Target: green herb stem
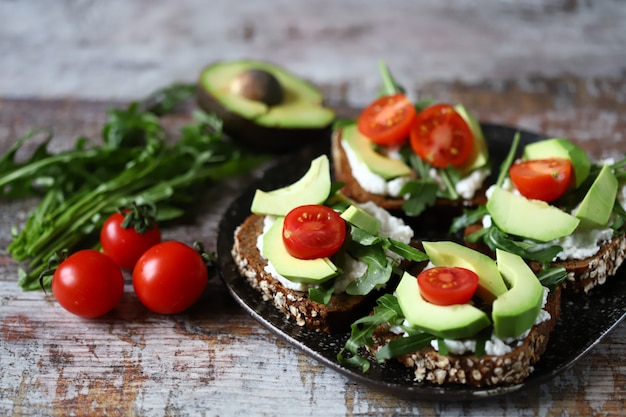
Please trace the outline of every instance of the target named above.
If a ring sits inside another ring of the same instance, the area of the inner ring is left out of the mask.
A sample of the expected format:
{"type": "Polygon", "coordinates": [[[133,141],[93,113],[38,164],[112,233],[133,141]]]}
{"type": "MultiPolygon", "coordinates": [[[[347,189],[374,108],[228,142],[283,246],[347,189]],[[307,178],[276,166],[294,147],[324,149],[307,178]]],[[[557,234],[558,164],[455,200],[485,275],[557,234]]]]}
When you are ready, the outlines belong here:
{"type": "MultiPolygon", "coordinates": [[[[7,249],[12,258],[25,263],[25,269],[19,271],[18,283],[25,291],[39,288],[39,275],[46,267],[48,259],[64,250],[73,251],[86,246],[94,246],[98,232],[107,216],[121,207],[137,204],[147,204],[157,208],[157,222],[181,217],[193,202],[189,190],[229,177],[244,173],[259,165],[266,158],[261,155],[251,155],[223,138],[221,121],[216,116],[195,111],[193,122],[184,126],[177,141],[171,145],[158,116],[173,111],[181,101],[189,99],[195,90],[188,85],[180,84],[161,90],[143,102],[132,103],[125,109],[108,110],[109,118],[102,130],[102,146],[86,147],[88,141],[82,137],[77,140],[74,149],[56,154],[47,153],[46,146],[48,140],[36,150],[28,161],[19,164],[14,161],[17,150],[29,139],[35,136],[32,132],[19,139],[0,161],[0,195],[7,197],[41,197],[40,203],[31,211],[20,231],[17,226],[12,229],[12,240],[7,249]]],[[[50,278],[44,281],[44,288],[50,285],[50,278]]]]}

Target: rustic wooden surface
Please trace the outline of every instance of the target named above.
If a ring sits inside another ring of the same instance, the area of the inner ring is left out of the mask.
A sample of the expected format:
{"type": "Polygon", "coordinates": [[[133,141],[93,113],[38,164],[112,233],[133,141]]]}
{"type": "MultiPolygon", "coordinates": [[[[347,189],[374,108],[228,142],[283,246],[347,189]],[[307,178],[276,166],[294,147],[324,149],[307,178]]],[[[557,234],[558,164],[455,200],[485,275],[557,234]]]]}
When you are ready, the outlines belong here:
{"type": "MultiPolygon", "coordinates": [[[[377,88],[375,59],[385,57],[409,83],[412,96],[462,103],[484,121],[514,125],[549,135],[569,137],[597,157],[615,156],[626,151],[626,52],[625,8],[623,1],[589,2],[566,1],[492,2],[479,13],[473,10],[473,2],[397,2],[396,9],[368,3],[306,2],[307,6],[274,0],[252,1],[249,8],[235,11],[227,2],[184,2],[66,2],[57,8],[28,2],[0,1],[0,152],[30,127],[50,127],[55,131],[54,149],[64,149],[79,135],[97,138],[111,100],[137,99],[155,88],[179,79],[193,79],[204,63],[237,56],[273,58],[316,82],[340,106],[360,104],[377,88]],[[436,17],[443,36],[426,39],[422,36],[435,28],[436,17]],[[468,14],[473,17],[470,24],[458,24],[468,14]],[[409,34],[415,42],[397,44],[409,34]],[[427,48],[436,40],[437,50],[427,48]]],[[[543,385],[499,398],[462,402],[413,401],[394,397],[356,384],[320,364],[273,335],[244,312],[229,295],[217,277],[213,277],[200,303],[184,314],[163,317],[144,310],[128,285],[120,307],[98,320],[80,320],[61,309],[49,294],[21,291],[16,282],[17,265],[6,253],[11,227],[21,221],[37,201],[0,202],[0,416],[145,416],[316,415],[526,416],[623,415],[626,398],[626,325],[621,323],[573,367],[543,385]]],[[[191,222],[164,230],[165,237],[191,242],[198,239],[214,250],[218,220],[243,183],[243,179],[202,191],[199,203],[203,213],[191,222]]]]}

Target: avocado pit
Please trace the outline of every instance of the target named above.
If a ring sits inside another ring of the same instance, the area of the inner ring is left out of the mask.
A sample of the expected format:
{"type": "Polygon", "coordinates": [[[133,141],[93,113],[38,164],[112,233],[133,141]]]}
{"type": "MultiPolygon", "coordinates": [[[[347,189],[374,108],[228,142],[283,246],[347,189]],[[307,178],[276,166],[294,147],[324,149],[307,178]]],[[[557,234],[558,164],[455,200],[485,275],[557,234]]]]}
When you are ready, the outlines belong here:
{"type": "Polygon", "coordinates": [[[275,76],[269,72],[261,69],[247,69],[234,78],[230,85],[230,91],[235,94],[253,101],[259,101],[269,106],[277,105],[282,102],[284,95],[283,88],[275,76]]]}

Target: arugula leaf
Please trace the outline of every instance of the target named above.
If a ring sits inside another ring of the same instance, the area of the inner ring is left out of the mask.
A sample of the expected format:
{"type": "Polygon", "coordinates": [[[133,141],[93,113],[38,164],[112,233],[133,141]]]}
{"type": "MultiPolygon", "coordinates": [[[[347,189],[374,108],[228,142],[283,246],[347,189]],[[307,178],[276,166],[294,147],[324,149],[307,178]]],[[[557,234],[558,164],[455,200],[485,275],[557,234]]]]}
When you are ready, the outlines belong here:
{"type": "Polygon", "coordinates": [[[372,314],[359,319],[351,325],[351,334],[344,346],[337,354],[337,359],[339,363],[348,366],[360,368],[362,372],[367,372],[371,365],[369,361],[360,355],[360,348],[367,346],[371,346],[374,342],[372,336],[377,327],[382,324],[389,323],[400,325],[403,319],[402,313],[396,298],[390,294],[385,294],[378,299],[372,314]]]}
{"type": "Polygon", "coordinates": [[[546,287],[552,289],[564,281],[567,277],[567,272],[565,268],[561,266],[556,267],[548,268],[541,271],[536,275],[541,284],[546,287]]]}
{"type": "Polygon", "coordinates": [[[496,185],[501,187],[503,185],[504,181],[508,175],[509,170],[515,158],[519,144],[520,138],[520,132],[517,130],[513,138],[511,146],[508,153],[500,167],[499,175],[496,182],[496,185]]]}
{"type": "Polygon", "coordinates": [[[439,188],[438,184],[433,179],[423,179],[419,180],[411,180],[404,184],[399,194],[407,196],[402,207],[405,213],[410,216],[417,216],[424,212],[429,207],[433,206],[437,199],[437,195],[439,188]]]}
{"type": "Polygon", "coordinates": [[[472,225],[480,221],[484,216],[488,214],[487,207],[484,205],[477,207],[473,209],[464,209],[462,215],[454,218],[451,224],[449,231],[451,234],[456,233],[462,230],[468,226],[472,225]]]}
{"type": "Polygon", "coordinates": [[[325,305],[329,302],[334,291],[334,280],[332,279],[322,283],[316,287],[308,287],[308,295],[311,300],[325,305]]]}
{"type": "Polygon", "coordinates": [[[458,170],[451,166],[444,169],[438,169],[437,171],[444,185],[444,186],[439,195],[450,200],[456,200],[460,197],[456,190],[456,185],[460,179],[460,174],[458,170]]]}
{"type": "Polygon", "coordinates": [[[537,249],[538,242],[515,240],[498,228],[492,225],[487,231],[483,238],[485,242],[493,251],[497,248],[516,254],[525,259],[538,261],[544,263],[552,262],[558,253],[562,251],[562,246],[554,245],[537,249]]]}
{"type": "MultiPolygon", "coordinates": [[[[389,359],[415,352],[429,346],[432,340],[436,339],[436,337],[427,333],[419,333],[389,341],[379,349],[375,356],[378,361],[382,362],[389,359]]],[[[447,355],[447,346],[443,342],[438,344],[440,349],[445,348],[439,351],[441,355],[447,355]]]]}
{"type": "Polygon", "coordinates": [[[379,61],[378,64],[379,69],[383,82],[383,84],[379,93],[380,96],[385,96],[392,95],[398,93],[404,93],[406,92],[405,88],[398,84],[388,67],[384,61],[379,61]]]}
{"type": "Polygon", "coordinates": [[[349,255],[367,265],[365,273],[354,281],[350,283],[346,289],[347,293],[353,295],[363,295],[368,294],[372,289],[384,286],[389,280],[394,270],[394,261],[390,259],[385,250],[389,250],[397,254],[410,261],[420,262],[428,259],[425,253],[404,243],[391,238],[380,237],[367,232],[357,227],[352,226],[350,229],[350,240],[347,246],[347,251],[349,255]]]}
{"type": "Polygon", "coordinates": [[[352,295],[365,295],[369,293],[374,289],[382,286],[388,282],[393,271],[392,264],[388,259],[386,254],[380,245],[372,245],[366,246],[349,244],[347,249],[349,254],[360,261],[365,263],[367,267],[364,274],[349,284],[346,289],[346,293],[352,295]]]}
{"type": "Polygon", "coordinates": [[[388,249],[393,252],[399,255],[403,258],[409,261],[418,262],[425,261],[429,259],[427,255],[423,252],[409,245],[391,238],[387,238],[388,245],[388,249]]]}

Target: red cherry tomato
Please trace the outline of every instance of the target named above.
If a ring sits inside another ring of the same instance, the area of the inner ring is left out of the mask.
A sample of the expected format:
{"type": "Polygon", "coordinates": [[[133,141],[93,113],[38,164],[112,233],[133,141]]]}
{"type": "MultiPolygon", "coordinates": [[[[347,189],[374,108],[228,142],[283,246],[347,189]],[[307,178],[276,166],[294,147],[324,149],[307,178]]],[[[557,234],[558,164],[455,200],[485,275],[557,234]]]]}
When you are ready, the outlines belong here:
{"type": "Polygon", "coordinates": [[[547,202],[554,201],[563,195],[569,186],[572,179],[572,165],[570,160],[562,158],[550,158],[552,159],[531,160],[518,162],[512,165],[509,171],[510,178],[514,185],[521,194],[527,198],[541,200],[547,202]]]}
{"type": "Polygon", "coordinates": [[[68,311],[76,315],[87,318],[93,318],[101,316],[113,309],[121,300],[124,289],[124,279],[120,269],[108,256],[98,251],[89,249],[78,251],[70,256],[60,264],[54,273],[51,286],[53,294],[60,305],[68,311]]]}
{"type": "Polygon", "coordinates": [[[470,128],[463,118],[456,112],[452,106],[445,104],[437,104],[428,107],[417,114],[410,133],[410,140],[413,151],[425,161],[438,168],[444,168],[450,165],[457,167],[463,164],[469,157],[472,151],[474,138],[470,128]]]}
{"type": "Polygon", "coordinates": [[[329,207],[321,205],[303,205],[295,208],[285,216],[283,228],[283,241],[288,252],[293,256],[300,259],[312,259],[330,256],[337,252],[344,242],[346,234],[346,224],[339,214],[329,207]]]}
{"type": "Polygon", "coordinates": [[[190,307],[200,298],[206,287],[208,279],[208,272],[204,259],[195,249],[181,242],[175,241],[166,241],[154,245],[141,256],[134,267],[132,275],[133,287],[139,299],[149,310],[162,314],[175,314],[183,311],[190,307]]]}
{"type": "Polygon", "coordinates": [[[401,93],[388,96],[384,96],[374,101],[362,111],[357,121],[357,127],[359,131],[373,142],[380,145],[399,145],[407,139],[413,122],[415,118],[416,112],[414,105],[401,93]]]}
{"type": "Polygon", "coordinates": [[[433,304],[442,305],[465,304],[472,298],[478,286],[479,278],[476,273],[468,269],[457,267],[435,267],[422,271],[417,278],[420,291],[423,298],[433,304]]]}
{"type": "Polygon", "coordinates": [[[103,252],[113,259],[115,263],[124,269],[132,270],[139,257],[148,249],[161,241],[161,235],[159,227],[153,220],[149,220],[149,227],[140,228],[141,234],[131,222],[130,227],[126,228],[122,225],[129,211],[126,211],[124,215],[116,212],[107,219],[100,231],[100,242],[103,252]]]}

